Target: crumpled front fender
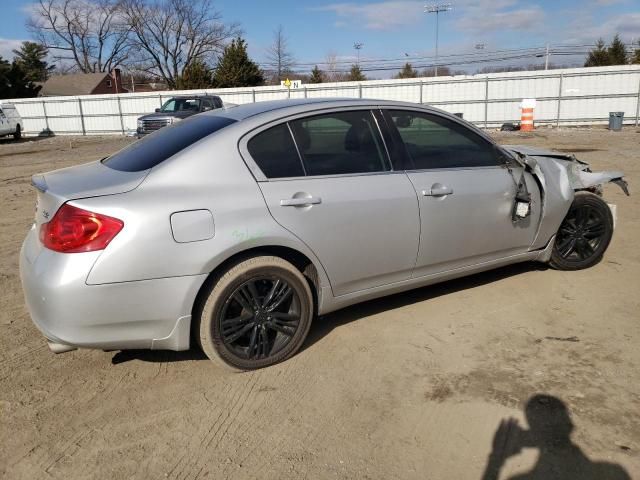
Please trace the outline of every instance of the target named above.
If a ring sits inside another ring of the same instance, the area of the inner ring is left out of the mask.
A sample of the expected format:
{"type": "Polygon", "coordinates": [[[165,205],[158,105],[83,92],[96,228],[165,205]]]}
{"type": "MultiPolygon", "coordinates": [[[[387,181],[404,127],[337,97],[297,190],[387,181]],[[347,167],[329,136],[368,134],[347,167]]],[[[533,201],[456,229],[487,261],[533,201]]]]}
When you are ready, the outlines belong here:
{"type": "Polygon", "coordinates": [[[623,179],[624,174],[620,171],[613,171],[591,172],[588,164],[571,155],[524,146],[508,146],[504,147],[514,154],[518,162],[522,164],[538,181],[541,187],[542,209],[542,218],[536,239],[533,244],[533,248],[543,248],[557,231],[567,213],[577,190],[592,190],[600,194],[603,184],[610,182],[619,186],[625,194],[629,196],[628,183],[623,179]]]}

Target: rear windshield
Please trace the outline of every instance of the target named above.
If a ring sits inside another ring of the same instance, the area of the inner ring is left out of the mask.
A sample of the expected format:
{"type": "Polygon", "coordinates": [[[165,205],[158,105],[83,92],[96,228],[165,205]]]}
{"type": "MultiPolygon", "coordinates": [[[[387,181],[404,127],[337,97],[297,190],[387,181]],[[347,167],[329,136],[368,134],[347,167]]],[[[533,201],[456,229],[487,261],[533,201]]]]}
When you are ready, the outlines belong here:
{"type": "Polygon", "coordinates": [[[170,127],[165,127],[151,135],[141,139],[103,161],[105,165],[115,170],[130,172],[135,172],[150,169],[201,139],[235,122],[235,120],[224,117],[208,115],[190,117],[170,127]]]}

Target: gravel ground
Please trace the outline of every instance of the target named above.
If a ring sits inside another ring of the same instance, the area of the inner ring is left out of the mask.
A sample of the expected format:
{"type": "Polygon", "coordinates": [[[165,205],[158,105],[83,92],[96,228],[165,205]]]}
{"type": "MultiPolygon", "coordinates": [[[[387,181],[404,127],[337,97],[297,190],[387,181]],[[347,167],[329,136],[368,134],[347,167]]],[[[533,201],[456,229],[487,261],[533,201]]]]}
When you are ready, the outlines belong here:
{"type": "Polygon", "coordinates": [[[57,356],[50,353],[24,307],[18,274],[18,250],[32,219],[35,194],[29,184],[31,174],[101,158],[132,140],[113,137],[65,137],[0,144],[0,477],[8,479],[83,479],[358,478],[455,479],[506,478],[535,468],[526,478],[640,478],[640,248],[640,195],[632,195],[640,181],[640,133],[631,127],[618,134],[601,129],[538,130],[535,134],[495,133],[501,143],[545,146],[576,153],[596,169],[624,169],[633,193],[628,199],[614,186],[605,187],[606,199],[618,205],[618,227],[604,261],[589,270],[571,273],[554,271],[535,264],[518,265],[358,305],[316,320],[304,350],[284,364],[252,373],[230,374],[218,370],[198,352],[109,352],[81,350],[57,356]],[[512,417],[521,425],[506,424],[510,432],[498,428],[502,420],[512,417]],[[489,458],[491,472],[483,477],[489,458]]]}

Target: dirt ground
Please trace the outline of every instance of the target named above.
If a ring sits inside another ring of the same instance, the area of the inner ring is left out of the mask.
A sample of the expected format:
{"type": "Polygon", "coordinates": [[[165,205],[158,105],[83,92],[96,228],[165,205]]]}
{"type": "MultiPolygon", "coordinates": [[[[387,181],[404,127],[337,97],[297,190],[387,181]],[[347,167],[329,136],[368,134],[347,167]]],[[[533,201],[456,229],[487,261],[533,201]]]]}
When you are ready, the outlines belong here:
{"type": "Polygon", "coordinates": [[[33,217],[35,194],[29,184],[31,174],[100,158],[132,141],[124,138],[66,137],[0,144],[0,473],[2,479],[223,479],[352,478],[375,479],[457,479],[506,478],[536,468],[527,478],[640,478],[640,193],[640,133],[632,127],[620,133],[590,129],[495,134],[499,142],[545,146],[575,152],[595,169],[624,169],[633,194],[627,199],[616,186],[606,186],[606,199],[618,205],[618,227],[605,259],[592,269],[573,273],[554,271],[535,264],[518,265],[354,306],[317,320],[302,352],[283,364],[252,373],[232,374],[219,371],[198,352],[109,352],[81,350],[57,356],[51,353],[25,310],[18,274],[18,250],[33,217]],[[510,425],[505,448],[500,448],[503,430],[498,431],[491,473],[483,477],[500,421],[514,417],[522,430],[510,425]]]}

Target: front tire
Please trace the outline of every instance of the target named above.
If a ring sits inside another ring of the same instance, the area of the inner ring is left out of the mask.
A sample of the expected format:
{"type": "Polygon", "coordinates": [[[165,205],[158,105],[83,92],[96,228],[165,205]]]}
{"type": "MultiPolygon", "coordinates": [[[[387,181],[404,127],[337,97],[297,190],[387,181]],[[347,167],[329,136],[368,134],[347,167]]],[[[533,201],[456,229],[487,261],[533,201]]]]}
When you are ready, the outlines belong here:
{"type": "Polygon", "coordinates": [[[21,127],[19,124],[16,126],[16,130],[14,134],[13,135],[14,140],[20,140],[22,137],[21,127]]]}
{"type": "Polygon", "coordinates": [[[551,256],[550,265],[554,268],[560,270],[576,270],[588,268],[596,264],[600,261],[610,242],[613,234],[613,218],[610,208],[602,198],[590,192],[581,191],[576,193],[572,204],[558,231],[551,256]]]}
{"type": "Polygon", "coordinates": [[[201,311],[196,314],[195,327],[200,345],[205,354],[216,363],[235,370],[249,370],[267,367],[285,360],[294,355],[302,345],[308,333],[313,316],[313,297],[307,280],[297,268],[282,258],[273,256],[257,256],[237,263],[224,273],[212,286],[201,311]]]}

